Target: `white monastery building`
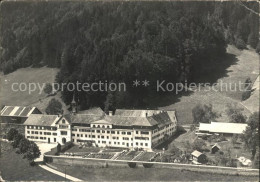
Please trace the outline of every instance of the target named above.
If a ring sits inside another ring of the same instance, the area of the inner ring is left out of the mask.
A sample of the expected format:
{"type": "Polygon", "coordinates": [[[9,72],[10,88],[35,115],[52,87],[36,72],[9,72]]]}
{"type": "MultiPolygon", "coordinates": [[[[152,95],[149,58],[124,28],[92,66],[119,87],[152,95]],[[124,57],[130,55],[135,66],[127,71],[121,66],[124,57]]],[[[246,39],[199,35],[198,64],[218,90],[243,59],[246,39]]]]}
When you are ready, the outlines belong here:
{"type": "Polygon", "coordinates": [[[77,112],[75,100],[72,103],[72,113],[63,116],[55,115],[35,114],[31,114],[24,123],[25,127],[25,136],[30,140],[41,142],[58,143],[63,144],[71,140],[74,144],[89,143],[101,147],[111,147],[136,148],[150,149],[155,146],[166,140],[176,132],[177,126],[177,119],[174,111],[150,110],[124,110],[120,109],[116,110],[114,116],[111,111],[107,116],[100,108],[94,108],[89,110],[77,112]]]}

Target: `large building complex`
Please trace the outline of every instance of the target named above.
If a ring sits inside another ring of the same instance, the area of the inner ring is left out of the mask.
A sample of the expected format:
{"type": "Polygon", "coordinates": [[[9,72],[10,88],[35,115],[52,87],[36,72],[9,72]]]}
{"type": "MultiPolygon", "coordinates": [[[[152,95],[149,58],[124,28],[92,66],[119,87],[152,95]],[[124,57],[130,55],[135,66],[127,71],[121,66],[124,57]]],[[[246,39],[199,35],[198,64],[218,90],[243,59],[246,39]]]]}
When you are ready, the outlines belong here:
{"type": "Polygon", "coordinates": [[[25,126],[25,136],[30,140],[44,142],[54,143],[58,142],[62,144],[68,141],[71,141],[76,144],[86,143],[90,143],[97,146],[103,147],[107,146],[112,147],[137,148],[150,149],[164,141],[172,135],[174,134],[177,128],[177,119],[175,115],[175,111],[149,110],[116,110],[114,115],[111,111],[107,116],[100,108],[96,108],[85,111],[77,112],[76,106],[72,103],[72,112],[73,113],[61,116],[57,115],[31,114],[24,124],[25,126]]]}

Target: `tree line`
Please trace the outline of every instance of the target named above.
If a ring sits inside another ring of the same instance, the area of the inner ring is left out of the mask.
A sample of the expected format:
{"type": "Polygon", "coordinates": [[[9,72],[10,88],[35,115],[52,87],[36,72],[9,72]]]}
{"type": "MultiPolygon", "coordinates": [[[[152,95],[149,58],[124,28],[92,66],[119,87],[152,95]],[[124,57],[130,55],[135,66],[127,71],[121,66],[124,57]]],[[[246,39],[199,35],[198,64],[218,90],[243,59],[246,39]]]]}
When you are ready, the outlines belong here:
{"type": "MultiPolygon", "coordinates": [[[[100,106],[108,110],[116,107],[143,107],[146,103],[146,98],[155,92],[155,80],[164,80],[172,82],[196,81],[195,78],[210,73],[217,63],[216,58],[223,56],[228,42],[234,44],[239,48],[246,48],[242,45],[249,44],[256,49],[257,43],[258,20],[256,16],[234,2],[101,2],[2,2],[0,8],[0,33],[1,37],[0,58],[0,69],[7,74],[19,68],[28,66],[39,67],[44,65],[61,68],[55,80],[59,83],[78,82],[82,83],[86,82],[91,83],[99,81],[118,82],[125,82],[128,88],[126,93],[88,92],[75,92],[76,98],[79,102],[80,109],[85,109],[92,106],[100,106]],[[132,88],[132,81],[136,79],[140,80],[149,79],[151,87],[147,88],[142,87],[132,88]]],[[[62,99],[68,105],[72,99],[73,93],[65,89],[62,93],[62,99]]],[[[247,2],[247,6],[257,10],[257,3],[247,2]]]]}

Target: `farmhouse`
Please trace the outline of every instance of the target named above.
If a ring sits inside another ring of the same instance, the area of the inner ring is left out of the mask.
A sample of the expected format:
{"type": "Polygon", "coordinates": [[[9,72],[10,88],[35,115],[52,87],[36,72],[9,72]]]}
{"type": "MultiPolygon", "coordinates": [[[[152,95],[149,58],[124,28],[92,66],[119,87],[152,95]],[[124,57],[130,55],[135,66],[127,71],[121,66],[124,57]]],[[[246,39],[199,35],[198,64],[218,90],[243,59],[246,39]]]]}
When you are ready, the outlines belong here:
{"type": "Polygon", "coordinates": [[[51,115],[39,115],[33,114],[28,118],[24,124],[26,129],[25,133],[27,138],[31,140],[53,143],[58,142],[62,144],[68,141],[71,141],[76,144],[89,143],[102,147],[108,146],[112,147],[135,148],[151,149],[154,146],[164,141],[174,134],[177,128],[177,119],[175,115],[175,111],[149,110],[150,111],[142,110],[120,110],[116,111],[114,116],[111,111],[107,116],[101,109],[94,108],[88,111],[77,112],[76,104],[72,102],[72,113],[63,116],[51,115]]]}
{"type": "Polygon", "coordinates": [[[32,114],[41,114],[41,111],[35,107],[31,107],[15,106],[5,106],[1,111],[0,115],[1,121],[1,122],[6,123],[12,123],[19,124],[23,124],[28,117],[32,114]]]}
{"type": "Polygon", "coordinates": [[[234,135],[232,134],[244,134],[242,133],[246,130],[247,124],[241,123],[234,123],[216,122],[213,122],[209,123],[201,123],[199,124],[199,128],[196,134],[200,136],[205,135],[219,134],[223,134],[225,136],[230,137],[234,135]]]}

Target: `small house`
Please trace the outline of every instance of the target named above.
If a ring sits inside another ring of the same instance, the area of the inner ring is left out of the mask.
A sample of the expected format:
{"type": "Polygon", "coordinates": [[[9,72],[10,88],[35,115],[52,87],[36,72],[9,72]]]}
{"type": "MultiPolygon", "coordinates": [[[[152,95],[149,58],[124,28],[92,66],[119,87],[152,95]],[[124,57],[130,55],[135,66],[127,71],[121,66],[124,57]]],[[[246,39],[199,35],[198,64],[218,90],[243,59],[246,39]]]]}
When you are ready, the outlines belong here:
{"type": "Polygon", "coordinates": [[[220,150],[221,148],[217,143],[215,144],[211,147],[211,153],[214,154],[220,150]]]}
{"type": "Polygon", "coordinates": [[[207,158],[206,155],[196,150],[191,153],[192,161],[193,163],[198,164],[202,164],[207,162],[207,158]]]}

